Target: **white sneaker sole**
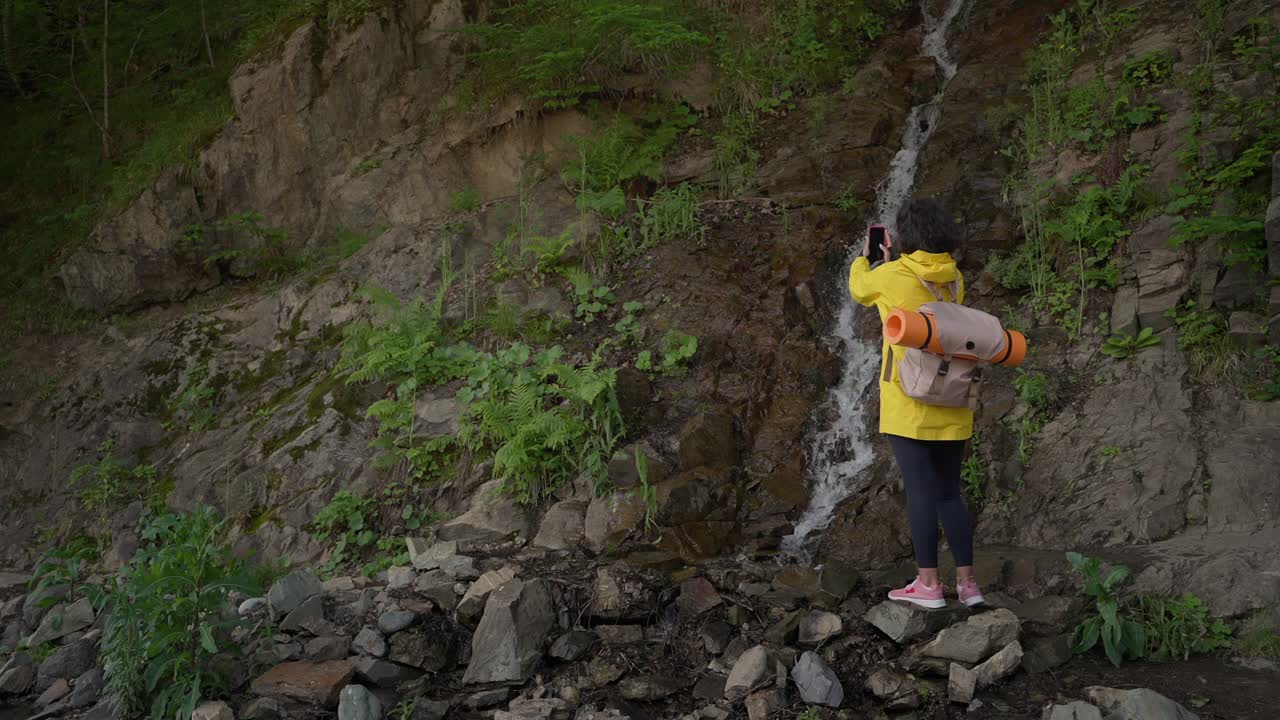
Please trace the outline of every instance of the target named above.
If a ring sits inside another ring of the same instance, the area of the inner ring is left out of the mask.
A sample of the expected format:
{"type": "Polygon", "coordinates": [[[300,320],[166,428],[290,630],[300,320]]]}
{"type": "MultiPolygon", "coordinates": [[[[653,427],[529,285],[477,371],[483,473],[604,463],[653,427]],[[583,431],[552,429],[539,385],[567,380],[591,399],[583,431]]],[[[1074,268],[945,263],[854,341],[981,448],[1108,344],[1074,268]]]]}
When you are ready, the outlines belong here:
{"type": "Polygon", "coordinates": [[[908,598],[888,596],[891,601],[904,602],[928,609],[941,609],[945,607],[946,603],[945,599],[932,600],[908,598]]]}
{"type": "Polygon", "coordinates": [[[978,595],[961,601],[968,607],[973,607],[985,603],[985,599],[982,595],[978,595]]]}

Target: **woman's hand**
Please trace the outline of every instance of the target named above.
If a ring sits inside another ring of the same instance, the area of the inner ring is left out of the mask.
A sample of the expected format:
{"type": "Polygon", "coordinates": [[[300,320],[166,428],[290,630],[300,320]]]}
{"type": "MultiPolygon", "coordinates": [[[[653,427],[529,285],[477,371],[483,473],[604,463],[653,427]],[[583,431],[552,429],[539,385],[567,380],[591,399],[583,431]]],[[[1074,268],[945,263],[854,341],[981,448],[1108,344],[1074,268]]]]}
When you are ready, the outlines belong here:
{"type": "Polygon", "coordinates": [[[870,252],[870,238],[868,235],[864,240],[862,251],[862,256],[867,257],[869,261],[873,264],[883,261],[889,261],[891,257],[890,251],[891,241],[886,238],[885,242],[879,245],[878,250],[881,258],[874,257],[870,252]]]}

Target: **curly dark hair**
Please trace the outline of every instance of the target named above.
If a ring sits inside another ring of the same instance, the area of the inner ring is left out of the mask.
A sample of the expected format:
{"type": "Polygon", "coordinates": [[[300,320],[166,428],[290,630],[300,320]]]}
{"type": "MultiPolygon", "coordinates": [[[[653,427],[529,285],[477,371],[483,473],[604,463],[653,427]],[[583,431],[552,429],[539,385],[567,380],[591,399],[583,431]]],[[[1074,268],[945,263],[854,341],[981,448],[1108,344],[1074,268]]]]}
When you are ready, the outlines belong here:
{"type": "Polygon", "coordinates": [[[952,253],[959,247],[960,239],[959,229],[941,204],[931,199],[908,199],[896,215],[897,237],[893,239],[899,254],[906,254],[919,250],[934,253],[952,253]]]}

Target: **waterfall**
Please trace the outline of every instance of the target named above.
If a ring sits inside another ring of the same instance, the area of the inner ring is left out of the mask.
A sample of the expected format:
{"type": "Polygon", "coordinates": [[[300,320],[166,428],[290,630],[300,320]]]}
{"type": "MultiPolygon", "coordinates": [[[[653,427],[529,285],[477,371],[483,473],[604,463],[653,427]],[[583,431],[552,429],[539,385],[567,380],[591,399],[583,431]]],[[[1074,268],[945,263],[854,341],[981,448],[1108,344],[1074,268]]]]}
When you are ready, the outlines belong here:
{"type": "MultiPolygon", "coordinates": [[[[872,464],[873,451],[869,436],[873,429],[866,427],[867,403],[875,401],[875,394],[866,392],[877,376],[881,357],[879,343],[867,343],[854,336],[855,319],[862,310],[842,287],[842,302],[832,333],[841,340],[845,368],[840,383],[830,394],[838,416],[831,426],[816,435],[811,453],[810,482],[810,502],[791,535],[783,538],[782,549],[786,556],[804,558],[810,554],[812,537],[828,526],[839,503],[854,493],[865,488],[868,479],[864,471],[872,464]]],[[[948,29],[966,0],[950,0],[942,17],[934,18],[928,14],[928,0],[924,0],[925,31],[921,53],[935,59],[943,75],[942,89],[931,100],[910,109],[900,148],[893,159],[889,173],[878,189],[874,222],[888,226],[892,237],[898,212],[914,187],[919,154],[933,132],[941,112],[943,91],[958,70],[946,47],[948,29]]],[[[856,242],[853,252],[861,252],[861,242],[856,242]]]]}

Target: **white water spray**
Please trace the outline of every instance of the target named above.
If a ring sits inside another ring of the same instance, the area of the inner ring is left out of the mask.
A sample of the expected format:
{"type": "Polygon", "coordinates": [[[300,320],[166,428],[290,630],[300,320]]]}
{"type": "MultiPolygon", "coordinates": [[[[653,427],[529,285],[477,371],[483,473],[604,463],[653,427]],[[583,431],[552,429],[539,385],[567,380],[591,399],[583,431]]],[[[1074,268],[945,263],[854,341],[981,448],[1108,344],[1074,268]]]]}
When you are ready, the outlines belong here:
{"type": "MultiPolygon", "coordinates": [[[[816,435],[812,451],[810,504],[790,535],[783,539],[782,550],[787,557],[804,558],[809,555],[811,535],[828,527],[838,504],[854,493],[865,489],[868,479],[864,471],[872,464],[873,452],[866,423],[867,404],[874,401],[874,394],[870,391],[879,370],[880,358],[879,345],[865,342],[854,336],[855,319],[861,309],[843,290],[843,299],[833,332],[843,343],[845,369],[840,383],[831,393],[838,416],[830,427],[816,435]]],[[[919,154],[935,128],[941,111],[942,95],[957,69],[946,48],[946,38],[949,27],[964,5],[965,0],[951,0],[942,16],[934,19],[928,15],[928,0],[924,0],[925,30],[921,53],[936,59],[943,76],[942,89],[929,102],[913,107],[909,114],[900,149],[893,159],[889,174],[878,189],[875,222],[888,226],[892,237],[897,213],[909,196],[914,186],[919,154]]],[[[861,251],[861,243],[855,243],[856,252],[861,251]]]]}

